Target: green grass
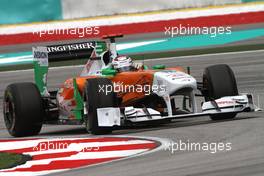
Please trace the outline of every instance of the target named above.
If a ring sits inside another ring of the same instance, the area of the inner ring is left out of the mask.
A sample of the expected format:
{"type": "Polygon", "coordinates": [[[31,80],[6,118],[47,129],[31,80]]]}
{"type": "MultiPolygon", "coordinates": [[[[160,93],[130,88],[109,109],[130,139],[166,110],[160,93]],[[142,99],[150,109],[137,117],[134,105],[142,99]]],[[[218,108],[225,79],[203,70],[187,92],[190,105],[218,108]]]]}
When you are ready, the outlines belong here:
{"type": "Polygon", "coordinates": [[[0,153],[0,169],[3,169],[12,167],[17,165],[23,160],[23,156],[18,154],[2,153],[0,153]]]}
{"type": "MultiPolygon", "coordinates": [[[[212,48],[193,49],[187,50],[172,51],[153,53],[135,54],[129,55],[133,58],[138,60],[147,59],[161,58],[172,57],[182,56],[195,55],[206,54],[219,53],[232,52],[243,51],[260,50],[264,49],[264,44],[255,44],[253,45],[246,45],[232,46],[228,46],[212,48]]],[[[78,60],[72,60],[59,62],[55,62],[49,63],[50,67],[66,66],[75,65],[84,65],[86,62],[86,60],[80,59],[78,60]]],[[[27,64],[23,65],[15,65],[3,67],[0,67],[0,72],[3,71],[17,70],[32,69],[34,65],[30,64],[27,64]]]]}

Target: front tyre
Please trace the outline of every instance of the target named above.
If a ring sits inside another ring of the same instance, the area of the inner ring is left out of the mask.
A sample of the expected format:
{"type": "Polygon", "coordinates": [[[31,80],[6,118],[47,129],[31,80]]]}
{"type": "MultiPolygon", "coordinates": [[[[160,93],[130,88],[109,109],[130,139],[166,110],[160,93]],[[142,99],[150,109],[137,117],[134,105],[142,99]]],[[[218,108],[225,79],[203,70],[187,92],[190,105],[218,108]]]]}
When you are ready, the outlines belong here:
{"type": "Polygon", "coordinates": [[[104,91],[102,91],[106,89],[99,89],[104,87],[104,88],[108,87],[113,89],[113,86],[112,81],[106,78],[95,78],[93,79],[89,79],[87,80],[85,93],[86,93],[86,99],[87,103],[86,104],[86,108],[88,113],[86,121],[86,127],[87,131],[92,133],[93,134],[97,135],[108,134],[112,132],[112,127],[100,127],[98,126],[98,122],[97,109],[99,108],[112,107],[116,107],[117,101],[116,94],[112,91],[107,93],[104,91]]]}
{"type": "Polygon", "coordinates": [[[15,137],[22,137],[36,135],[41,131],[44,115],[44,110],[41,96],[38,89],[35,84],[31,83],[16,83],[8,86],[5,91],[4,98],[4,106],[3,111],[5,124],[9,134],[15,137]]]}
{"type": "MultiPolygon", "coordinates": [[[[208,101],[218,99],[225,96],[237,96],[238,92],[236,80],[234,74],[232,70],[228,65],[224,64],[218,64],[220,65],[215,65],[207,67],[204,72],[203,77],[203,85],[206,91],[205,96],[205,100],[208,101]]],[[[236,115],[236,113],[228,113],[224,114],[216,115],[212,115],[209,117],[213,120],[233,119],[236,115]]]]}

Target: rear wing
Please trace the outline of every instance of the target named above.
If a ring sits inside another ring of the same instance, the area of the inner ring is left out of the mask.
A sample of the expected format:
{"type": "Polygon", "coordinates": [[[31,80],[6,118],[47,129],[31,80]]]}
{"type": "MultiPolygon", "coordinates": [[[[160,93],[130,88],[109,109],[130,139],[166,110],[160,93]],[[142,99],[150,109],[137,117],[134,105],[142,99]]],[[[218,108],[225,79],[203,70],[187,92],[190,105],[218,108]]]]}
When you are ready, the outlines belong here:
{"type": "Polygon", "coordinates": [[[107,43],[103,41],[90,41],[92,42],[75,43],[71,44],[57,45],[45,46],[33,47],[33,58],[34,70],[35,82],[42,96],[46,96],[49,95],[47,88],[47,76],[48,72],[49,62],[57,62],[69,60],[82,59],[88,59],[92,57],[100,57],[101,54],[108,50],[107,43]]]}

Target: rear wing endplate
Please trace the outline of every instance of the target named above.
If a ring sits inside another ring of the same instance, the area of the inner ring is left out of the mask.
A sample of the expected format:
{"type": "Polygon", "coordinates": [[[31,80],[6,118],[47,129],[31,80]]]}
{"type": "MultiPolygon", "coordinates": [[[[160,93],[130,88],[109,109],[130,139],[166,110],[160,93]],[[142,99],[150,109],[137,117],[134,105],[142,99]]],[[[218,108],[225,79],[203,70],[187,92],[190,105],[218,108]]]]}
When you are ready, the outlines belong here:
{"type": "Polygon", "coordinates": [[[48,90],[47,87],[47,76],[48,72],[49,62],[58,62],[67,60],[84,59],[88,59],[92,57],[100,57],[101,54],[108,50],[108,48],[106,42],[102,41],[93,41],[89,42],[78,43],[59,45],[43,46],[33,47],[33,58],[34,70],[35,82],[42,96],[49,96],[48,90]]]}

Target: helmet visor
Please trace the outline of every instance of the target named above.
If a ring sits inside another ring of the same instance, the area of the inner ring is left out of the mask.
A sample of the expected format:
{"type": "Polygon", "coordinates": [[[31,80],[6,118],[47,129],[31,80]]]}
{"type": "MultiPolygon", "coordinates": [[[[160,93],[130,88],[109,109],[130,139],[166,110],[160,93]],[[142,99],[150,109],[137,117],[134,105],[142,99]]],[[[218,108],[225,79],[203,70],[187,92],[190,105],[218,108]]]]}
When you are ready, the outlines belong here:
{"type": "Polygon", "coordinates": [[[131,71],[135,70],[133,66],[125,66],[127,67],[122,67],[117,69],[118,72],[124,72],[131,71]]]}

